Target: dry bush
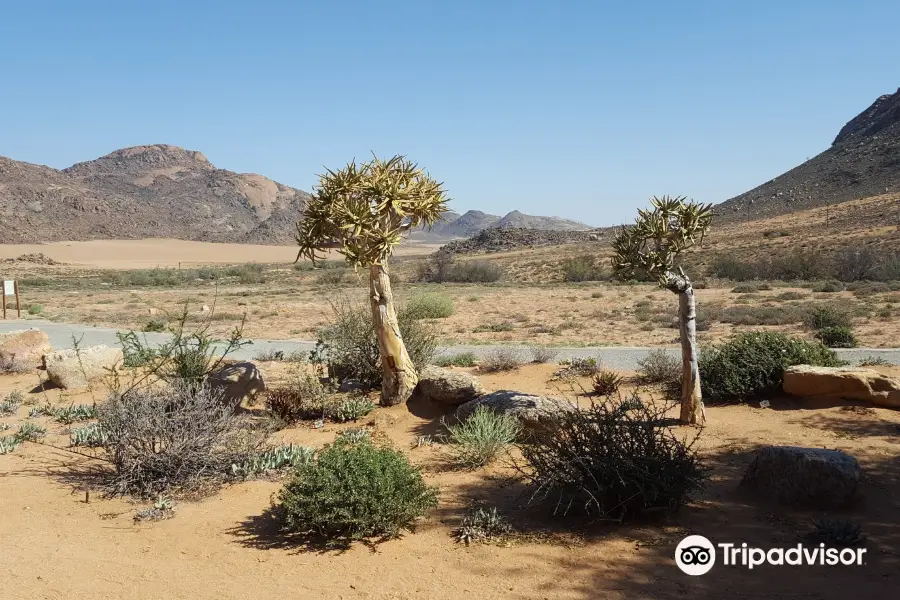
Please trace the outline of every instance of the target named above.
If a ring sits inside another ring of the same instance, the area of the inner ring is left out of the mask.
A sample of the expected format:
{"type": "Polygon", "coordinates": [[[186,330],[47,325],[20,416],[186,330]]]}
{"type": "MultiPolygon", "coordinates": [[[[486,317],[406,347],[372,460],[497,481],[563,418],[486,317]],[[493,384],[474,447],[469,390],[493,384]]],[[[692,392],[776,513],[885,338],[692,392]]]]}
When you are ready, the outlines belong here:
{"type": "Polygon", "coordinates": [[[205,386],[197,387],[188,383],[177,383],[170,386],[146,387],[131,390],[124,395],[114,394],[98,409],[98,423],[107,436],[104,447],[114,467],[108,486],[110,493],[150,497],[172,491],[193,492],[205,487],[219,485],[228,477],[233,464],[242,464],[249,460],[263,444],[267,432],[250,428],[246,419],[235,415],[232,408],[223,401],[222,394],[205,386]]]}
{"type": "Polygon", "coordinates": [[[525,362],[518,350],[511,348],[505,348],[501,347],[492,349],[485,354],[479,364],[479,370],[486,372],[498,372],[515,370],[521,367],[525,362]]]}

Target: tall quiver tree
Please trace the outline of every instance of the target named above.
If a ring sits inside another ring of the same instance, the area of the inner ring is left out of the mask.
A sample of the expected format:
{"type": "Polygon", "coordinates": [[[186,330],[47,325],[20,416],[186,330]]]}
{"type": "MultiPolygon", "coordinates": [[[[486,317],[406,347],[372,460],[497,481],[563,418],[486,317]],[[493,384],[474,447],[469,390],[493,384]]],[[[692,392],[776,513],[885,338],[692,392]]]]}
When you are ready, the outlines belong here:
{"type": "Polygon", "coordinates": [[[680,420],[685,423],[702,425],[705,421],[705,410],[700,386],[696,337],[696,309],[692,283],[682,268],[676,265],[676,259],[681,253],[703,239],[710,226],[712,218],[712,205],[695,203],[683,197],[651,197],[652,210],[639,209],[635,225],[621,228],[613,243],[613,269],[618,276],[628,279],[644,274],[656,279],[660,286],[676,294],[679,299],[679,325],[683,364],[680,420]]]}
{"type": "Polygon", "coordinates": [[[383,373],[382,405],[394,405],[407,401],[417,384],[418,376],[401,337],[388,272],[388,259],[407,231],[423,226],[430,227],[447,209],[447,198],[441,185],[403,156],[395,156],[387,161],[376,158],[359,166],[353,161],[343,169],[322,174],[312,199],[307,204],[304,217],[297,225],[298,258],[305,256],[314,262],[324,257],[323,252],[330,249],[338,250],[354,268],[367,268],[369,272],[370,302],[374,326],[379,346],[383,373]]]}

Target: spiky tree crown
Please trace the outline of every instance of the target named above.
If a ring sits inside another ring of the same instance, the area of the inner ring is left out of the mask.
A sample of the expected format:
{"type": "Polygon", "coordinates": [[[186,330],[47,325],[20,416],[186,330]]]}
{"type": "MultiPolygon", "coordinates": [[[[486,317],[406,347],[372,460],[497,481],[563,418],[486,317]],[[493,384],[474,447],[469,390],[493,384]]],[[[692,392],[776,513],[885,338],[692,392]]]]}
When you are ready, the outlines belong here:
{"type": "Polygon", "coordinates": [[[334,249],[344,255],[349,263],[357,267],[378,264],[390,255],[394,246],[400,243],[404,233],[420,226],[430,227],[447,209],[448,200],[442,186],[414,163],[399,155],[387,160],[375,158],[358,166],[354,161],[338,171],[329,170],[321,177],[313,197],[307,204],[304,218],[297,225],[298,258],[305,256],[315,261],[324,257],[323,250],[334,249]]]}
{"type": "Polygon", "coordinates": [[[613,270],[619,277],[632,278],[637,273],[643,271],[658,279],[661,285],[666,285],[672,275],[676,256],[702,239],[708,230],[712,219],[712,205],[696,203],[682,196],[676,197],[651,197],[652,210],[639,209],[635,225],[621,229],[613,242],[613,270]]]}

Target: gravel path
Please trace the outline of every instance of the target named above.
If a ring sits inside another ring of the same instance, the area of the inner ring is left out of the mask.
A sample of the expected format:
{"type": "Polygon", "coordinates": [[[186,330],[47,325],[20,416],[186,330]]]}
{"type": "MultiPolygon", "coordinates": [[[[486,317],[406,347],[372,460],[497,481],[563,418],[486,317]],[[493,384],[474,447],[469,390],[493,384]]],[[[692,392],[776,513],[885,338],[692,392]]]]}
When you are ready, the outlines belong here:
{"type": "MultiPolygon", "coordinates": [[[[115,329],[60,323],[38,320],[13,320],[0,322],[0,333],[29,328],[38,328],[46,332],[55,348],[72,348],[74,338],[82,347],[102,344],[113,346],[118,344],[115,329]]],[[[601,358],[604,365],[618,370],[636,370],[638,362],[654,348],[642,347],[616,347],[559,347],[556,360],[568,358],[593,356],[601,358]]],[[[267,350],[282,351],[286,354],[296,351],[308,351],[314,348],[315,341],[257,340],[233,354],[234,358],[249,359],[267,350]]],[[[849,348],[836,351],[841,358],[854,364],[869,356],[879,357],[895,365],[900,365],[900,349],[849,348]]],[[[499,346],[481,345],[454,345],[440,348],[440,354],[453,354],[468,352],[481,356],[499,346]]],[[[150,345],[158,345],[169,337],[163,333],[141,333],[150,345]]],[[[526,358],[531,355],[527,352],[527,346],[506,346],[520,349],[526,358]]],[[[676,357],[680,352],[676,346],[664,348],[676,357]]]]}

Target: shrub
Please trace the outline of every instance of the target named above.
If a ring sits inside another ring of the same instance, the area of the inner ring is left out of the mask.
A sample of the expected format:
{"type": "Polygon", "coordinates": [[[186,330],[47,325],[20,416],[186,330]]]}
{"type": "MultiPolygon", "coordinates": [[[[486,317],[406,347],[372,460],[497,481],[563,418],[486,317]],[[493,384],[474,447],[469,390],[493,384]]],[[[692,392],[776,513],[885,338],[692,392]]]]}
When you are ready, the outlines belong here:
{"type": "Polygon", "coordinates": [[[827,328],[852,328],[852,319],[847,313],[827,304],[820,304],[809,309],[805,317],[804,322],[806,326],[813,330],[819,330],[827,328]]]}
{"type": "Polygon", "coordinates": [[[101,425],[97,423],[93,423],[82,427],[72,429],[71,434],[71,443],[73,446],[94,447],[103,447],[108,441],[108,436],[101,425]]]}
{"type": "Polygon", "coordinates": [[[132,494],[147,497],[175,490],[193,491],[220,483],[229,473],[232,464],[242,464],[253,455],[265,438],[265,432],[250,430],[223,400],[221,393],[204,386],[197,388],[182,382],[167,386],[134,389],[124,394],[114,394],[98,408],[98,424],[108,435],[104,447],[114,467],[108,486],[110,493],[132,494]]]}
{"type": "Polygon", "coordinates": [[[595,375],[592,381],[593,390],[597,394],[603,396],[610,396],[618,393],[621,384],[625,379],[614,371],[604,369],[595,375]]]}
{"type": "Polygon", "coordinates": [[[531,353],[533,363],[541,364],[551,362],[558,354],[558,350],[553,348],[538,346],[534,346],[529,349],[531,353]]]}
{"type": "Polygon", "coordinates": [[[375,446],[368,440],[357,443],[350,443],[340,439],[319,453],[317,460],[297,467],[291,480],[284,486],[279,495],[279,507],[286,529],[303,534],[318,534],[328,539],[343,542],[377,536],[396,537],[403,529],[412,530],[415,521],[437,505],[437,491],[425,484],[420,471],[399,451],[375,446]]]}
{"type": "Polygon", "coordinates": [[[554,379],[570,379],[576,377],[585,377],[592,376],[601,370],[601,359],[593,357],[573,357],[575,358],[563,360],[559,362],[561,368],[556,371],[553,376],[554,379]]]}
{"type": "Polygon", "coordinates": [[[446,252],[438,251],[425,262],[419,264],[418,280],[436,283],[454,282],[459,283],[490,283],[498,281],[502,276],[502,267],[494,263],[477,260],[458,262],[452,254],[446,252]]]}
{"type": "Polygon", "coordinates": [[[737,281],[745,281],[754,279],[757,275],[757,270],[755,265],[739,260],[732,256],[724,255],[713,258],[710,269],[710,275],[721,278],[737,281]]]}
{"type": "Polygon", "coordinates": [[[657,349],[648,353],[648,355],[638,361],[639,372],[641,380],[645,383],[652,384],[678,384],[681,379],[683,366],[680,359],[662,349],[657,349]]]}
{"type": "MultiPolygon", "coordinates": [[[[334,316],[332,322],[320,332],[320,336],[330,375],[339,381],[354,379],[374,388],[381,386],[382,374],[380,353],[369,306],[355,306],[343,301],[333,305],[334,316]]],[[[398,312],[398,321],[400,332],[408,353],[416,368],[420,369],[432,362],[437,350],[437,328],[432,324],[417,317],[402,307],[398,312]]]]}
{"type": "Polygon", "coordinates": [[[504,332],[513,331],[515,327],[512,323],[506,322],[499,322],[501,323],[483,324],[478,326],[473,329],[473,333],[488,332],[504,332]]]}
{"type": "Polygon", "coordinates": [[[159,319],[152,319],[146,323],[143,328],[143,332],[162,332],[166,330],[166,323],[159,319]]]}
{"type": "Polygon", "coordinates": [[[440,356],[434,360],[434,364],[441,367],[455,366],[464,367],[472,367],[476,365],[477,360],[475,354],[471,352],[466,352],[450,355],[440,356]]]}
{"type": "Polygon", "coordinates": [[[806,537],[807,542],[813,544],[824,544],[828,547],[851,547],[863,545],[866,541],[867,537],[862,531],[861,525],[855,523],[849,519],[844,518],[832,519],[813,519],[813,530],[806,537]]]}
{"type": "Polygon", "coordinates": [[[753,326],[764,325],[782,325],[796,323],[802,321],[804,313],[800,307],[792,306],[731,306],[724,309],[720,318],[722,322],[737,325],[753,326]]]}
{"type": "Polygon", "coordinates": [[[658,510],[677,511],[702,485],[705,472],[693,447],[696,437],[690,442],[676,438],[666,423],[666,411],[671,407],[643,404],[636,392],[627,397],[605,398],[582,410],[565,412],[543,433],[538,433],[520,447],[525,463],[516,467],[531,485],[533,500],[553,502],[554,514],[566,513],[573,507],[580,507],[595,517],[624,521],[658,510]]]}
{"type": "Polygon", "coordinates": [[[562,275],[563,281],[570,282],[597,281],[605,279],[606,275],[601,265],[593,255],[584,254],[580,256],[567,259],[562,263],[562,275]]]}
{"type": "Polygon", "coordinates": [[[28,314],[33,315],[38,315],[42,313],[43,309],[42,305],[34,304],[33,304],[28,307],[28,314]]]}
{"type": "Polygon", "coordinates": [[[10,415],[16,413],[24,400],[24,394],[18,390],[14,390],[9,392],[0,403],[0,415],[10,415]]]}
{"type": "Polygon", "coordinates": [[[239,283],[244,284],[259,284],[265,282],[265,270],[263,265],[255,263],[247,263],[245,264],[231,266],[225,269],[225,275],[231,277],[236,277],[239,283]]]}
{"type": "Polygon", "coordinates": [[[6,436],[4,437],[0,437],[0,455],[10,454],[16,450],[21,443],[13,436],[6,436]]]}
{"type": "Polygon", "coordinates": [[[835,293],[843,291],[845,289],[843,284],[838,281],[824,281],[818,283],[813,286],[812,291],[819,293],[835,293]]]}
{"type": "Polygon", "coordinates": [[[338,285],[343,283],[345,278],[345,272],[341,270],[328,270],[320,273],[316,279],[317,283],[321,285],[338,285]]]}
{"type": "Polygon", "coordinates": [[[30,422],[26,422],[21,424],[16,432],[12,437],[17,444],[27,441],[36,442],[46,434],[46,429],[38,424],[30,422]]]}
{"type": "Polygon", "coordinates": [[[807,295],[801,292],[793,291],[789,290],[781,293],[775,296],[775,300],[783,301],[800,300],[805,298],[807,295]]]}
{"type": "Polygon", "coordinates": [[[305,369],[299,369],[290,379],[287,386],[267,390],[265,403],[267,410],[289,424],[302,420],[323,419],[331,417],[335,411],[337,402],[331,395],[316,373],[312,373],[305,369]]]}
{"type": "Polygon", "coordinates": [[[804,364],[819,366],[837,366],[841,364],[833,352],[820,343],[812,343],[776,332],[749,332],[735,336],[727,342],[704,349],[700,354],[699,366],[702,392],[710,402],[747,399],[778,390],[781,386],[785,369],[790,366],[804,364]]]}
{"type": "Polygon", "coordinates": [[[520,354],[517,350],[510,348],[500,347],[489,350],[484,356],[479,364],[479,370],[486,372],[496,372],[516,370],[522,366],[524,361],[520,354]]]}
{"type": "Polygon", "coordinates": [[[847,327],[826,327],[816,331],[815,338],[830,348],[854,348],[857,344],[856,339],[851,329],[847,327]]]}
{"type": "Polygon", "coordinates": [[[864,367],[877,366],[889,366],[893,363],[879,356],[868,356],[859,362],[858,366],[864,367]]]}
{"type": "Polygon", "coordinates": [[[52,411],[52,415],[57,422],[64,424],[70,424],[76,422],[84,421],[96,418],[97,414],[95,405],[80,404],[76,405],[74,404],[67,407],[56,408],[52,411]]]}
{"type": "Polygon", "coordinates": [[[449,434],[450,450],[455,461],[464,467],[475,468],[488,464],[501,452],[514,442],[522,429],[516,417],[505,414],[499,414],[484,406],[479,406],[470,417],[461,423],[453,425],[445,424],[449,434]]]}
{"type": "Polygon", "coordinates": [[[473,542],[491,542],[503,539],[513,533],[513,528],[495,506],[488,508],[478,507],[469,511],[464,517],[460,526],[452,532],[457,542],[462,542],[468,545],[473,542]]]}
{"type": "Polygon", "coordinates": [[[452,298],[444,294],[423,294],[409,299],[406,304],[405,309],[407,316],[413,319],[437,319],[446,318],[452,316],[455,311],[452,298]]]}
{"type": "Polygon", "coordinates": [[[231,465],[231,472],[233,476],[244,479],[291,467],[296,467],[309,464],[314,458],[316,452],[313,448],[291,444],[273,447],[257,452],[240,464],[235,463],[231,465]]]}
{"type": "Polygon", "coordinates": [[[333,418],[339,422],[356,421],[369,414],[376,407],[369,398],[363,395],[352,395],[338,404],[334,412],[333,418]]]}

